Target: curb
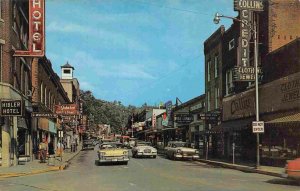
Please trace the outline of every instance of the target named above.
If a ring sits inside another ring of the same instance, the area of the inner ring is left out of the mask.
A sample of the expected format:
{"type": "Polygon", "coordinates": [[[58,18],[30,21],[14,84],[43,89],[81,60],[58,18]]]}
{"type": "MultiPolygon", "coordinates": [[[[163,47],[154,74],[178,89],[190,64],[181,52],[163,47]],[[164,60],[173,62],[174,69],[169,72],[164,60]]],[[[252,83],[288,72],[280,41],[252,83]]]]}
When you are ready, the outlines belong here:
{"type": "Polygon", "coordinates": [[[236,165],[220,162],[204,160],[205,159],[198,159],[199,162],[201,162],[209,164],[215,166],[220,166],[224,168],[226,168],[238,170],[243,172],[254,173],[262,174],[271,176],[278,177],[282,178],[282,173],[278,173],[274,172],[266,171],[258,169],[253,168],[255,167],[250,167],[246,166],[236,165]]]}

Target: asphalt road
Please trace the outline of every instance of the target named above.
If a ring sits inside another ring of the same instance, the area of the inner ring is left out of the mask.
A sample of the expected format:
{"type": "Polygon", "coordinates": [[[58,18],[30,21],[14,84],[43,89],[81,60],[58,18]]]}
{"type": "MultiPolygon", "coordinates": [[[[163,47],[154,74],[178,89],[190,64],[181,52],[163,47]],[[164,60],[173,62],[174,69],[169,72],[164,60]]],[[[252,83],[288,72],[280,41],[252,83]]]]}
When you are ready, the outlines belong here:
{"type": "Polygon", "coordinates": [[[185,161],[171,161],[160,156],[155,159],[131,159],[127,165],[113,165],[95,166],[96,151],[83,151],[71,161],[73,162],[67,170],[29,176],[6,179],[0,181],[0,191],[34,191],[38,190],[55,191],[71,191],[75,190],[90,191],[180,191],[260,191],[289,191],[300,190],[300,187],[295,185],[287,185],[290,181],[269,176],[252,173],[246,173],[234,170],[213,167],[199,162],[185,161]]]}

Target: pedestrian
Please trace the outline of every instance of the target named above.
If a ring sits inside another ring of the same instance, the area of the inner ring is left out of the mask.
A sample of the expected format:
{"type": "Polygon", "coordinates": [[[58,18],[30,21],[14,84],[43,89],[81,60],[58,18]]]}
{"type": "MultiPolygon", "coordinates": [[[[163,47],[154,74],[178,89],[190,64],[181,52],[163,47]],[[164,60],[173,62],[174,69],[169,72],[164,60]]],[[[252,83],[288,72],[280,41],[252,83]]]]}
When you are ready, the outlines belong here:
{"type": "Polygon", "coordinates": [[[62,157],[63,152],[64,148],[64,145],[60,142],[58,142],[57,147],[57,156],[62,157]]]}
{"type": "Polygon", "coordinates": [[[48,144],[48,154],[50,155],[54,155],[55,154],[54,149],[54,144],[52,138],[51,140],[48,144]]]}
{"type": "Polygon", "coordinates": [[[75,138],[72,138],[71,147],[71,152],[75,152],[75,144],[76,146],[75,138]]]}
{"type": "Polygon", "coordinates": [[[45,163],[47,151],[48,147],[47,149],[46,139],[44,138],[43,138],[41,143],[39,145],[39,155],[40,161],[41,163],[45,163]]]}

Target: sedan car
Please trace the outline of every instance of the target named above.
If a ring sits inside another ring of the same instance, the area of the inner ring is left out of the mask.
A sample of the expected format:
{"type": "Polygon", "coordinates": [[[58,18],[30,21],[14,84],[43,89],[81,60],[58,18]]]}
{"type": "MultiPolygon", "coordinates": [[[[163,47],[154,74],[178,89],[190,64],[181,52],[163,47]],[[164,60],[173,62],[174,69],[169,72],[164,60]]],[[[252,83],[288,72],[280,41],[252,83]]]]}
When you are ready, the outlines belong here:
{"type": "Polygon", "coordinates": [[[175,160],[180,159],[190,159],[194,160],[199,158],[199,151],[195,149],[191,148],[188,148],[186,143],[185,142],[177,141],[170,141],[165,149],[166,156],[167,158],[175,160]]]}
{"type": "Polygon", "coordinates": [[[156,149],[152,147],[150,142],[136,142],[132,149],[132,157],[149,157],[156,158],[157,156],[157,149],[156,149]]]}
{"type": "Polygon", "coordinates": [[[93,141],[95,140],[91,139],[85,139],[84,141],[83,139],[82,150],[90,149],[94,149],[94,146],[93,141]]]}
{"type": "Polygon", "coordinates": [[[121,145],[121,144],[114,142],[103,142],[100,146],[99,144],[99,149],[97,153],[98,155],[98,164],[109,163],[119,163],[128,164],[129,159],[128,150],[120,147],[121,145]]]}

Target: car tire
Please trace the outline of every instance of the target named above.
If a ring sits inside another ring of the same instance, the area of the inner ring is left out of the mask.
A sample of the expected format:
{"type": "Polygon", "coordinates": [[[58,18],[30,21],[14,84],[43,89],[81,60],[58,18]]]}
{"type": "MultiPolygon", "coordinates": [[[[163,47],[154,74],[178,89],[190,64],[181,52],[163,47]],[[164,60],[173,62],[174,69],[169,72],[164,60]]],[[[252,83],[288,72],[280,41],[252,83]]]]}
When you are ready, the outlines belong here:
{"type": "Polygon", "coordinates": [[[153,156],[154,160],[157,156],[155,155],[153,156]]]}
{"type": "Polygon", "coordinates": [[[128,165],[128,161],[127,161],[123,163],[125,164],[123,165],[128,165]]]}

